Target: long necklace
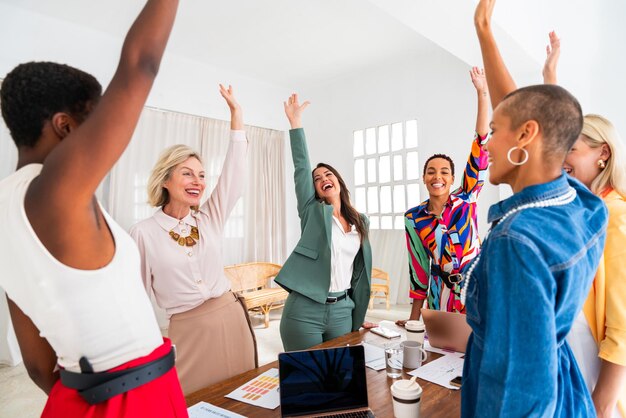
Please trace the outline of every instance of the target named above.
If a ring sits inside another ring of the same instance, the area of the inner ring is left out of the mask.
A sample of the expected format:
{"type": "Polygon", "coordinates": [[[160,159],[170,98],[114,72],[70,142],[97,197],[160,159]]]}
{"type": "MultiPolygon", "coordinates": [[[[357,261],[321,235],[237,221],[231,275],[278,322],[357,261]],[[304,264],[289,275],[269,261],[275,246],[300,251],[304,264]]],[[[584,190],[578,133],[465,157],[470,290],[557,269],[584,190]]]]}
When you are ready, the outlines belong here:
{"type": "MultiPolygon", "coordinates": [[[[169,234],[172,239],[177,242],[180,246],[184,246],[191,247],[196,245],[199,238],[199,230],[197,226],[188,225],[190,228],[190,233],[188,236],[184,237],[174,231],[173,229],[169,231],[169,234]]],[[[180,232],[184,232],[184,230],[180,232]]]]}
{"type": "MultiPolygon", "coordinates": [[[[498,224],[513,214],[524,209],[533,208],[541,208],[565,205],[570,203],[575,200],[577,194],[575,188],[569,187],[568,191],[561,195],[554,198],[544,200],[521,205],[510,210],[503,215],[498,221],[498,224]]],[[[467,289],[471,280],[471,276],[480,259],[482,252],[482,250],[470,266],[466,274],[464,274],[464,282],[461,292],[460,299],[462,304],[465,305],[467,289]]],[[[487,238],[493,227],[493,224],[486,236],[484,242],[486,242],[487,238]]]]}

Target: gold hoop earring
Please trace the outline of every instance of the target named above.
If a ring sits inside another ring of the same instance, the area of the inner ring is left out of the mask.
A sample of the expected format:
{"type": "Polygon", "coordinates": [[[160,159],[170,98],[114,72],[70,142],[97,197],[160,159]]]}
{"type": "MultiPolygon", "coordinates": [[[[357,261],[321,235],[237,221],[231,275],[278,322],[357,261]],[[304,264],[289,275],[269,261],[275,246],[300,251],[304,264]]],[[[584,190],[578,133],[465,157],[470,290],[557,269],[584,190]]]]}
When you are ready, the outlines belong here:
{"type": "Polygon", "coordinates": [[[509,162],[513,165],[518,166],[520,166],[524,164],[528,161],[529,155],[528,151],[523,148],[514,146],[510,149],[507,154],[507,158],[509,162]],[[511,158],[511,153],[517,149],[518,149],[524,152],[524,157],[522,161],[518,162],[514,162],[511,158]]]}
{"type": "Polygon", "coordinates": [[[604,160],[600,159],[597,162],[598,167],[601,169],[601,170],[606,168],[606,162],[604,160]]]}

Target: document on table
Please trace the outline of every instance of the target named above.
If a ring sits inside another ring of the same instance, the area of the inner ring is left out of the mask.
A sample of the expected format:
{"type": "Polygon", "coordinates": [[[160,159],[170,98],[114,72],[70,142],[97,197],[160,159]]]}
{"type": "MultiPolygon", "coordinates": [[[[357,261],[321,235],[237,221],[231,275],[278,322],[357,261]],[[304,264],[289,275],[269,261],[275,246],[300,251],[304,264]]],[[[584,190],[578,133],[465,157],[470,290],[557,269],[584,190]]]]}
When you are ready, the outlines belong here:
{"type": "Polygon", "coordinates": [[[452,354],[446,354],[444,356],[426,364],[417,369],[410,372],[408,374],[416,376],[420,378],[453,390],[460,389],[452,385],[448,382],[456,377],[462,375],[464,359],[460,357],[452,354]]]}
{"type": "Polygon", "coordinates": [[[448,350],[437,348],[432,346],[427,339],[424,342],[424,350],[444,355],[452,355],[460,357],[464,357],[464,353],[448,350]]]}
{"type": "Polygon", "coordinates": [[[379,371],[385,369],[385,356],[384,349],[375,345],[365,342],[362,343],[365,353],[365,362],[366,366],[374,370],[379,371]]]}
{"type": "Polygon", "coordinates": [[[216,406],[206,402],[200,402],[188,408],[189,418],[213,418],[217,417],[222,418],[246,418],[241,415],[216,406]]]}
{"type": "Polygon", "coordinates": [[[278,369],[272,368],[243,385],[227,395],[226,397],[253,405],[269,409],[274,409],[278,407],[280,403],[279,390],[279,378],[278,369]]]}

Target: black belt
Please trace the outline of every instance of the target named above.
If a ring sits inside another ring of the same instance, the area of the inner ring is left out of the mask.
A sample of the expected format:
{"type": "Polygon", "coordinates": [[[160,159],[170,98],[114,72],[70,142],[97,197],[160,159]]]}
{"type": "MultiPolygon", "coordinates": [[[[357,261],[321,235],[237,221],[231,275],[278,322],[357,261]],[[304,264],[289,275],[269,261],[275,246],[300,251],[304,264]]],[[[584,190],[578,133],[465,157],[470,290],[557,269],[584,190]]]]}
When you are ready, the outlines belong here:
{"type": "Polygon", "coordinates": [[[328,296],[326,300],[326,304],[334,304],[344,299],[348,296],[348,292],[350,291],[346,291],[346,292],[339,296],[328,296]]]}
{"type": "Polygon", "coordinates": [[[447,287],[452,290],[458,284],[463,281],[463,275],[460,273],[449,273],[441,270],[439,266],[432,264],[431,267],[431,274],[439,276],[447,287]]]}
{"type": "MultiPolygon", "coordinates": [[[[80,373],[63,370],[59,371],[62,384],[67,387],[72,389],[76,389],[81,397],[89,404],[94,405],[106,401],[115,396],[129,391],[160,377],[166,373],[174,366],[175,360],[175,352],[173,347],[168,354],[160,358],[145,364],[124,370],[113,372],[90,373],[86,372],[80,373]]],[[[81,369],[84,370],[83,365],[88,363],[84,357],[81,360],[81,369]]]]}

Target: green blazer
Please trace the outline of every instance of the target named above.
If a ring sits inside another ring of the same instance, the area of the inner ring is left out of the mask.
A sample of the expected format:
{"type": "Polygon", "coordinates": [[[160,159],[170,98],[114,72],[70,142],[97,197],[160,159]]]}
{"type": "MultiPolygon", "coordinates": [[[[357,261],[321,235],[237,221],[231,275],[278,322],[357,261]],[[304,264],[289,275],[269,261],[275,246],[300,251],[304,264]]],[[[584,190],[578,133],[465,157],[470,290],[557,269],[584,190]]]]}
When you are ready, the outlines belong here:
{"type": "MultiPolygon", "coordinates": [[[[301,237],[297,245],[282,267],[275,281],[289,292],[295,291],[321,304],[325,303],[329,292],[331,269],[331,239],[333,206],[316,200],[304,130],[302,128],[290,130],[290,142],[295,170],[294,174],[298,212],[301,223],[301,237]]],[[[358,330],[364,320],[370,297],[372,259],[370,242],[365,237],[354,261],[351,282],[351,296],[355,304],[352,319],[352,331],[358,330]]],[[[368,228],[370,222],[365,215],[360,214],[368,228]]]]}

